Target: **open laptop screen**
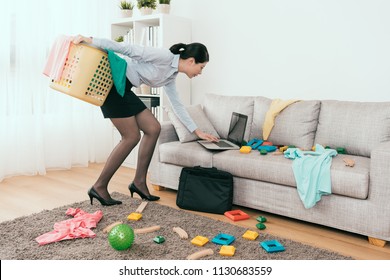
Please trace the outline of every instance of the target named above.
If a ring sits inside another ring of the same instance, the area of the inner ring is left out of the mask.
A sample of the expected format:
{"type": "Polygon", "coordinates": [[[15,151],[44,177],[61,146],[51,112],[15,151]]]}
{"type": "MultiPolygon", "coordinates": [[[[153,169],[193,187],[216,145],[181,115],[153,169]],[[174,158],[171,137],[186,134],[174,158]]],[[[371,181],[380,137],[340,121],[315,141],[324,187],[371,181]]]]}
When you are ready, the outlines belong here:
{"type": "Polygon", "coordinates": [[[234,112],[233,111],[227,139],[228,140],[239,146],[241,146],[243,140],[248,117],[246,115],[240,114],[236,112],[234,112]]]}

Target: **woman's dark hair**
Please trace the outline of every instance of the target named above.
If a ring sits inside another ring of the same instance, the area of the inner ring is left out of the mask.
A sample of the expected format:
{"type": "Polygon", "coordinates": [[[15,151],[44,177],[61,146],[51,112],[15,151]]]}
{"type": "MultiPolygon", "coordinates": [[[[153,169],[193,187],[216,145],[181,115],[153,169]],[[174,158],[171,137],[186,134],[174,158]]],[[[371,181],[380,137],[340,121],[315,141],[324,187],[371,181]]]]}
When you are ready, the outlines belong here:
{"type": "Polygon", "coordinates": [[[174,54],[179,54],[181,59],[187,59],[191,57],[193,57],[194,58],[196,63],[201,63],[208,62],[209,60],[209,54],[207,48],[203,44],[199,43],[191,43],[189,44],[179,43],[170,47],[170,51],[174,54]]]}

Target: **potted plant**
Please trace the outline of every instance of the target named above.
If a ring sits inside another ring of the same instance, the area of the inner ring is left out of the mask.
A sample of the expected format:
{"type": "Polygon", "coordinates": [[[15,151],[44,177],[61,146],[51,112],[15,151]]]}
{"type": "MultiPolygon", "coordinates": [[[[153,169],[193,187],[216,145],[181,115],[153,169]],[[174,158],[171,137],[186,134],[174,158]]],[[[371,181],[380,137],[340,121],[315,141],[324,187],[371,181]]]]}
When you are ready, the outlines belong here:
{"type": "Polygon", "coordinates": [[[148,15],[152,14],[153,10],[157,9],[156,8],[156,0],[137,0],[137,6],[140,11],[141,15],[148,15]]]}
{"type": "Polygon", "coordinates": [[[121,12],[122,17],[131,17],[133,13],[134,4],[130,3],[132,2],[124,1],[120,1],[119,8],[120,6],[121,12]]]}
{"type": "Polygon", "coordinates": [[[170,10],[170,0],[159,0],[159,3],[158,10],[160,13],[169,14],[170,10]]]}

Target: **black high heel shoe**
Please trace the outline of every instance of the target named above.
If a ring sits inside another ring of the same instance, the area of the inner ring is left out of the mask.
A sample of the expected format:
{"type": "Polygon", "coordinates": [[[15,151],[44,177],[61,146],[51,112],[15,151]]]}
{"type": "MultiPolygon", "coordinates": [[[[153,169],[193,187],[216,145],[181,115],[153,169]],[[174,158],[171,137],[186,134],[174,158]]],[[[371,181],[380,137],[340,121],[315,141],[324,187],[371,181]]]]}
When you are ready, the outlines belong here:
{"type": "Polygon", "coordinates": [[[131,197],[133,197],[133,193],[135,192],[136,193],[143,199],[150,201],[155,201],[160,199],[160,197],[152,195],[150,195],[148,196],[141,192],[134,184],[135,183],[130,183],[132,184],[128,187],[131,194],[131,197]]]}
{"type": "Polygon", "coordinates": [[[118,200],[111,199],[107,200],[103,198],[95,191],[93,187],[91,187],[88,192],[88,196],[90,197],[91,206],[93,203],[93,198],[95,198],[104,206],[109,206],[122,204],[122,202],[118,200]]]}

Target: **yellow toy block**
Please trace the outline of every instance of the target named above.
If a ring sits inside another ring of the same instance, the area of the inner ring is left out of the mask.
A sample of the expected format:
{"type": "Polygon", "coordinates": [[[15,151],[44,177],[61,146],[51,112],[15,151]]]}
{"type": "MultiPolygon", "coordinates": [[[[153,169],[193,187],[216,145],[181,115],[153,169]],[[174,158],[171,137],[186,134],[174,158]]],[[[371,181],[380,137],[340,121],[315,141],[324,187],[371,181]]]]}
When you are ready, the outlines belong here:
{"type": "Polygon", "coordinates": [[[127,219],[129,220],[133,220],[137,221],[141,219],[142,218],[142,214],[141,213],[133,212],[135,213],[130,213],[132,214],[128,215],[127,219]]]}
{"type": "Polygon", "coordinates": [[[250,153],[252,149],[251,146],[242,146],[239,151],[241,152],[239,153],[246,153],[244,154],[250,153]]]}
{"type": "Polygon", "coordinates": [[[260,235],[257,232],[249,230],[247,230],[242,237],[249,240],[254,240],[260,235]]]}
{"type": "Polygon", "coordinates": [[[227,256],[233,256],[235,252],[236,248],[234,246],[224,245],[223,245],[220,250],[220,255],[227,256]]]}
{"type": "Polygon", "coordinates": [[[191,240],[191,242],[193,245],[200,246],[204,246],[209,240],[208,238],[201,236],[197,236],[191,240]]]}
{"type": "Polygon", "coordinates": [[[286,151],[288,148],[288,146],[283,146],[279,148],[279,151],[282,152],[286,151]]]}

